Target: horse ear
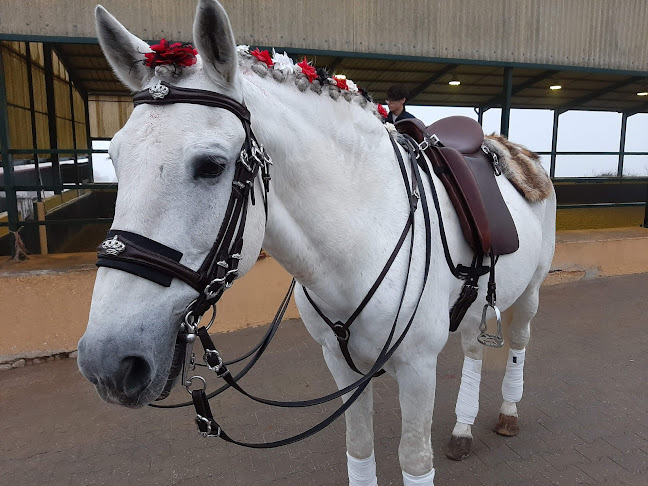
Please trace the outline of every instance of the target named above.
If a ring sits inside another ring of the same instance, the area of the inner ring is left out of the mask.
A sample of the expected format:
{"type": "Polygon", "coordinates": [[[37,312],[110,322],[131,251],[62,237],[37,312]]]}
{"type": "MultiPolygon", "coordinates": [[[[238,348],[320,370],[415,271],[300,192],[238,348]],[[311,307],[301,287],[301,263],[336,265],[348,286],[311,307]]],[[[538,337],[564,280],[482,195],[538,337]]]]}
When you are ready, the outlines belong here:
{"type": "Polygon", "coordinates": [[[154,71],[144,65],[145,53],[152,51],[148,44],[131,33],[105,9],[100,5],[96,5],[95,14],[96,27],[100,45],[109,63],[121,81],[129,88],[134,91],[140,91],[152,77],[154,71]]]}
{"type": "Polygon", "coordinates": [[[224,82],[232,86],[238,71],[238,64],[235,40],[228,16],[225,10],[217,0],[200,0],[198,5],[193,28],[194,43],[202,59],[204,68],[208,75],[218,82],[224,82]]]}

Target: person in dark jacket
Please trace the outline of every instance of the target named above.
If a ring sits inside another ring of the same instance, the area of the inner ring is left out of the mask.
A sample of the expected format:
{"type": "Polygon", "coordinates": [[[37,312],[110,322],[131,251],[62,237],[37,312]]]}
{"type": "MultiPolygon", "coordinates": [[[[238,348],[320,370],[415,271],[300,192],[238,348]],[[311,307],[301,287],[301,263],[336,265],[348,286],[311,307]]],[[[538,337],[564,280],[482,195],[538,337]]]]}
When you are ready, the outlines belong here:
{"type": "Polygon", "coordinates": [[[385,121],[391,123],[405,119],[411,118],[415,118],[415,116],[405,110],[405,104],[409,95],[407,88],[403,85],[400,84],[391,86],[387,91],[386,102],[389,108],[389,113],[385,121]]]}

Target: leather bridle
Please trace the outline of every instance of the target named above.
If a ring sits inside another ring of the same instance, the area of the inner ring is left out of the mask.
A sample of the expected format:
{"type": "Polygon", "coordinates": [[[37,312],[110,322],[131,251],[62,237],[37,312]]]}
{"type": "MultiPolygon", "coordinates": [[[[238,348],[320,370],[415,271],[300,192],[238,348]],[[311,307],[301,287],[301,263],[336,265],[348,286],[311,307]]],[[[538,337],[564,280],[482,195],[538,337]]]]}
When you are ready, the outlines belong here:
{"type": "MultiPolygon", "coordinates": [[[[412,174],[410,179],[396,141],[391,140],[399,165],[409,204],[409,215],[399,241],[374,285],[351,318],[344,323],[333,323],[325,319],[338,338],[342,352],[350,367],[362,375],[357,381],[338,391],[316,399],[294,402],[285,402],[258,398],[241,388],[238,381],[262,355],[277,329],[294,288],[294,280],[269,330],[261,343],[244,356],[230,362],[223,362],[207,331],[214,317],[206,327],[197,328],[202,315],[218,301],[237,276],[249,201],[255,205],[254,182],[261,174],[267,222],[267,196],[269,189],[271,159],[256,139],[251,129],[250,114],[244,105],[224,95],[210,91],[177,87],[160,80],[153,88],[136,93],[134,104],[166,105],[176,103],[188,103],[225,109],[237,116],[243,125],[246,137],[237,160],[231,193],[225,215],[214,244],[198,270],[194,270],[180,263],[183,253],[144,236],[121,230],[111,230],[106,240],[99,246],[97,266],[122,270],[168,287],[174,278],[180,279],[198,292],[198,297],[187,306],[179,332],[169,379],[159,399],[167,397],[179,369],[183,370],[182,382],[192,396],[192,402],[173,405],[150,405],[159,408],[174,408],[193,404],[196,410],[196,423],[202,436],[216,436],[235,444],[256,448],[271,448],[295,442],[317,433],[346,411],[365,389],[373,377],[380,374],[383,367],[404,339],[415,318],[426,284],[430,269],[431,225],[424,188],[416,159],[419,153],[417,143],[405,136],[398,140],[407,154],[412,174]],[[230,387],[261,404],[284,407],[306,407],[319,405],[349,393],[353,393],[336,411],[318,424],[299,434],[282,440],[265,443],[248,443],[235,440],[227,435],[213,417],[208,400],[230,387]],[[366,305],[390,269],[409,233],[410,237],[407,271],[400,302],[387,340],[371,369],[365,375],[357,369],[348,352],[349,326],[366,305]],[[423,208],[426,238],[425,266],[414,308],[400,336],[395,334],[408,284],[414,244],[414,217],[420,199],[423,208]],[[204,361],[207,367],[227,384],[209,395],[205,394],[205,380],[200,376],[187,377],[195,365],[192,348],[199,338],[205,351],[204,361]],[[252,356],[252,361],[234,377],[227,366],[252,356]],[[195,389],[194,380],[202,381],[203,386],[195,389]],[[342,326],[344,333],[338,332],[338,324],[342,326]]],[[[325,317],[310,296],[305,293],[321,317],[325,317]]]]}
{"type": "Polygon", "coordinates": [[[254,184],[257,176],[262,175],[263,199],[267,216],[267,196],[270,181],[269,166],[272,162],[265,150],[257,141],[251,129],[250,113],[244,105],[233,99],[219,93],[203,90],[177,87],[160,80],[154,87],[138,92],[134,97],[134,105],[165,105],[179,103],[187,103],[226,109],[238,117],[245,131],[245,140],[236,163],[231,193],[225,215],[214,243],[199,269],[196,271],[180,263],[183,253],[141,235],[121,230],[111,230],[106,240],[99,246],[97,266],[119,269],[139,276],[164,286],[170,286],[172,279],[177,278],[186,283],[200,294],[185,310],[184,323],[193,328],[202,315],[219,300],[225,290],[231,286],[238,273],[238,267],[241,255],[249,199],[255,205],[254,184]]]}

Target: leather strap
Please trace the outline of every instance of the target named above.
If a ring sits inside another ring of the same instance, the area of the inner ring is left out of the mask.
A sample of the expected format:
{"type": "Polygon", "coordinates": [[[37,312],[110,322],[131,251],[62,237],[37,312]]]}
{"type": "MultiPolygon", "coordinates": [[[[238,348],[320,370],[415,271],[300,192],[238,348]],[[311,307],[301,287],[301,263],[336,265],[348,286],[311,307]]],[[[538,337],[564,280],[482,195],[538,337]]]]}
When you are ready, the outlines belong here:
{"type": "Polygon", "coordinates": [[[180,263],[181,252],[177,259],[170,259],[162,251],[166,246],[130,232],[124,241],[125,247],[115,252],[113,248],[103,249],[110,242],[106,241],[99,248],[97,265],[123,270],[166,286],[170,285],[172,278],[179,278],[200,293],[188,310],[196,319],[219,300],[225,290],[230,287],[238,275],[238,269],[249,200],[255,205],[254,182],[259,173],[262,179],[264,205],[267,218],[267,195],[270,177],[268,170],[269,158],[252,133],[249,110],[240,102],[219,93],[203,90],[176,87],[162,81],[155,86],[135,94],[134,101],[136,106],[143,104],[162,105],[177,103],[190,103],[225,109],[236,115],[242,122],[246,137],[236,164],[232,190],[225,215],[214,244],[197,272],[180,263]],[[152,243],[144,246],[138,243],[138,238],[152,243]]]}
{"type": "MultiPolygon", "coordinates": [[[[364,390],[370,381],[391,357],[407,335],[417,313],[426,286],[430,268],[431,257],[430,252],[431,232],[428,230],[426,237],[428,243],[421,288],[413,311],[407,324],[396,342],[392,343],[402,307],[409,279],[409,265],[403,291],[394,322],[387,340],[376,361],[370,371],[353,384],[337,392],[318,399],[300,402],[279,402],[261,399],[253,396],[240,389],[245,395],[257,401],[271,405],[280,406],[312,406],[349,392],[355,388],[353,393],[342,406],[320,423],[301,433],[279,441],[259,443],[247,443],[233,439],[226,434],[214,419],[207,400],[203,390],[192,392],[193,401],[197,414],[196,422],[201,433],[207,436],[217,436],[228,442],[251,448],[274,448],[295,442],[309,437],[323,429],[345,412],[355,401],[364,390]]],[[[415,148],[405,139],[406,148],[410,154],[413,176],[421,196],[424,200],[424,188],[415,157],[415,148]]],[[[217,361],[211,361],[215,365],[219,365],[218,374],[227,381],[229,386],[241,388],[236,382],[238,378],[232,378],[230,373],[217,361]]],[[[213,344],[207,333],[199,331],[201,341],[206,349],[214,349],[213,344]],[[202,341],[203,336],[209,338],[202,341]]],[[[429,213],[425,212],[426,228],[431,228],[429,220],[429,213]]],[[[413,249],[413,237],[410,244],[410,263],[413,249]]],[[[403,175],[408,178],[403,163],[401,167],[403,175]]],[[[414,223],[412,223],[412,233],[414,230],[414,223]]],[[[409,187],[406,183],[407,190],[409,195],[409,187]]],[[[217,355],[209,354],[212,358],[217,355]]]]}
{"type": "Polygon", "coordinates": [[[219,93],[204,90],[174,86],[164,81],[160,81],[160,85],[168,88],[168,93],[162,97],[154,96],[155,88],[144,90],[137,93],[133,98],[135,107],[142,104],[165,105],[179,103],[186,103],[226,109],[234,114],[243,121],[250,123],[250,112],[245,106],[233,99],[219,93]]]}
{"type": "MultiPolygon", "coordinates": [[[[348,319],[344,322],[340,321],[332,322],[322,311],[310,295],[306,288],[302,286],[305,296],[321,318],[331,329],[337,337],[341,352],[350,368],[357,373],[363,375],[354,362],[349,352],[348,345],[351,334],[350,327],[372,298],[389,271],[400,251],[408,233],[411,231],[412,242],[410,246],[413,247],[414,229],[414,214],[417,208],[420,195],[414,191],[417,186],[417,176],[413,173],[417,165],[413,148],[408,145],[408,151],[411,155],[410,159],[412,166],[413,175],[410,189],[409,178],[405,169],[405,165],[398,146],[392,137],[390,139],[398,161],[410,205],[408,218],[397,243],[380,273],[362,301],[348,319]]],[[[429,216],[426,216],[426,230],[429,234],[429,216]]],[[[411,249],[410,252],[408,266],[408,275],[411,264],[411,249]]],[[[379,376],[385,372],[381,370],[374,376],[379,376]]],[[[429,253],[429,244],[427,248],[429,253]]]]}

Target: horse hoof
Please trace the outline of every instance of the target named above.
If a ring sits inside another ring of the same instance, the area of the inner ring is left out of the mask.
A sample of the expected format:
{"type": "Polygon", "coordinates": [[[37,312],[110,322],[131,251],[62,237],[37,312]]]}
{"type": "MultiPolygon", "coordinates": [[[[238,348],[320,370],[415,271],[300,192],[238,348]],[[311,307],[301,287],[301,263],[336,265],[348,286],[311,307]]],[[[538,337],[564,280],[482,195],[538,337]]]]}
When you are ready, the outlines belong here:
{"type": "Polygon", "coordinates": [[[500,413],[498,422],[495,427],[494,430],[498,435],[510,437],[516,436],[519,432],[518,418],[514,416],[506,415],[500,413]]]}
{"type": "Polygon", "coordinates": [[[446,456],[450,459],[457,461],[460,461],[466,458],[470,455],[471,446],[472,442],[472,437],[461,437],[451,436],[446,451],[446,456]]]}

